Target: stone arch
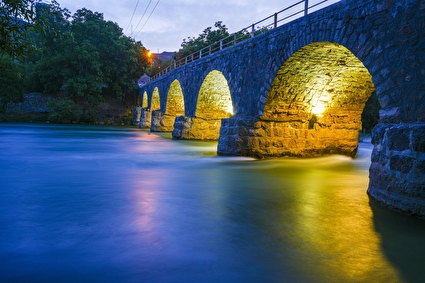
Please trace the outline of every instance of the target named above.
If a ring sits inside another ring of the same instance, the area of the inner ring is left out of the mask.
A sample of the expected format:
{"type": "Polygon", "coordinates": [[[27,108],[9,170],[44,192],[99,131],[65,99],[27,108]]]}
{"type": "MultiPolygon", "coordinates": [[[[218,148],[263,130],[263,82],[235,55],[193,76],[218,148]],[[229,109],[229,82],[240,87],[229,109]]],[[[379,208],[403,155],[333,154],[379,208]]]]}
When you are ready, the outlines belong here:
{"type": "Polygon", "coordinates": [[[234,120],[223,121],[225,127],[222,131],[224,137],[219,140],[218,153],[223,154],[236,153],[242,155],[260,158],[286,156],[311,157],[326,154],[342,154],[350,156],[355,156],[357,152],[359,132],[362,126],[361,117],[365,104],[374,91],[374,86],[371,75],[364,65],[352,52],[342,45],[331,42],[315,42],[307,45],[294,52],[278,70],[270,86],[261,117],[251,119],[239,118],[244,121],[234,120]],[[248,129],[240,132],[239,125],[246,125],[248,129]]]}
{"type": "Polygon", "coordinates": [[[315,42],[303,47],[294,53],[282,66],[277,73],[273,81],[268,94],[261,119],[277,121],[309,121],[310,127],[315,123],[328,125],[344,124],[350,128],[361,129],[361,115],[366,102],[373,92],[374,88],[371,75],[361,61],[349,50],[340,44],[329,42],[315,42]]]}
{"type": "Polygon", "coordinates": [[[173,138],[180,139],[215,140],[218,140],[220,133],[220,129],[223,118],[228,118],[232,116],[233,106],[229,88],[227,81],[223,74],[219,71],[213,69],[205,78],[200,86],[198,95],[197,97],[195,113],[193,117],[179,116],[175,119],[174,129],[172,133],[173,138]]]}
{"type": "Polygon", "coordinates": [[[174,123],[177,116],[184,114],[184,99],[182,89],[179,82],[176,78],[170,85],[167,95],[167,99],[161,108],[161,110],[157,110],[153,109],[152,114],[152,120],[150,130],[156,132],[172,132],[174,129],[174,123]]]}
{"type": "Polygon", "coordinates": [[[178,80],[174,80],[171,84],[168,92],[166,105],[166,109],[165,114],[175,116],[184,114],[184,98],[181,86],[179,81],[178,80]]]}
{"type": "Polygon", "coordinates": [[[260,121],[265,132],[259,131],[269,142],[276,145],[266,155],[318,156],[324,154],[342,154],[353,156],[357,153],[358,139],[358,132],[362,129],[361,117],[365,104],[374,91],[374,85],[370,73],[359,59],[347,48],[337,43],[329,42],[315,42],[301,48],[293,54],[279,69],[271,85],[260,121]]]}
{"type": "Polygon", "coordinates": [[[142,94],[141,105],[142,108],[144,108],[148,107],[148,96],[146,91],[145,90],[142,94]]]}
{"type": "Polygon", "coordinates": [[[151,105],[150,109],[151,111],[160,109],[160,97],[158,87],[155,87],[152,94],[151,101],[151,105]]]}
{"type": "Polygon", "coordinates": [[[198,99],[196,107],[195,116],[205,118],[227,118],[232,116],[233,110],[232,99],[230,94],[230,90],[226,79],[223,74],[219,71],[213,70],[206,76],[203,82],[199,91],[198,99]]]}

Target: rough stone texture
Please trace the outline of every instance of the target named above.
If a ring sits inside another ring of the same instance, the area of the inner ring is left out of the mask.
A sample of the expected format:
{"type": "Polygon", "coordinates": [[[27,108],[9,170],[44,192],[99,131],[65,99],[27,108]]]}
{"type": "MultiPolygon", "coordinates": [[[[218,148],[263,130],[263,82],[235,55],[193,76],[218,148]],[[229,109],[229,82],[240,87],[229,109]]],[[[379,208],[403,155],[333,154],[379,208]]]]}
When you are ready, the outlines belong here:
{"type": "Polygon", "coordinates": [[[138,125],[140,124],[140,120],[142,108],[139,106],[137,106],[133,108],[133,125],[138,125]]]}
{"type": "Polygon", "coordinates": [[[425,217],[425,124],[379,124],[375,129],[373,134],[372,141],[374,148],[372,156],[372,163],[370,169],[370,182],[368,192],[372,197],[385,205],[397,210],[422,217],[425,217]]]}
{"type": "Polygon", "coordinates": [[[221,124],[221,119],[215,118],[188,117],[183,116],[179,116],[175,118],[174,129],[172,132],[172,137],[175,139],[203,140],[217,140],[219,136],[221,124]]]}
{"type": "Polygon", "coordinates": [[[139,128],[150,128],[151,126],[152,116],[152,112],[147,109],[143,108],[141,110],[141,114],[140,119],[139,128]]]}
{"type": "Polygon", "coordinates": [[[223,118],[218,147],[218,154],[223,155],[236,155],[251,156],[259,158],[289,156],[298,157],[306,157],[321,156],[325,154],[341,154],[351,156],[355,156],[358,144],[358,131],[357,127],[350,129],[343,125],[334,124],[330,126],[322,124],[316,123],[312,127],[308,122],[296,121],[287,122],[277,121],[269,121],[258,119],[234,117],[227,119],[223,118]]]}
{"type": "Polygon", "coordinates": [[[50,97],[50,96],[42,94],[43,93],[31,92],[33,93],[23,94],[24,100],[23,102],[15,103],[10,103],[7,105],[6,112],[13,112],[28,113],[33,112],[31,113],[49,112],[49,110],[47,106],[48,101],[53,98],[50,97]]]}
{"type": "Polygon", "coordinates": [[[151,99],[155,87],[161,98],[161,109],[166,109],[167,91],[173,81],[179,80],[184,97],[185,117],[177,119],[174,128],[176,137],[183,136],[191,138],[192,119],[199,114],[197,110],[199,91],[207,76],[214,71],[220,72],[227,81],[235,115],[230,119],[223,119],[218,148],[220,154],[239,155],[280,156],[288,150],[290,155],[305,155],[298,152],[334,152],[335,146],[340,146],[349,156],[355,146],[346,148],[340,141],[342,136],[347,135],[349,145],[354,137],[354,131],[359,128],[358,116],[364,107],[363,103],[371,89],[371,79],[381,106],[380,125],[374,131],[375,140],[370,175],[369,194],[375,199],[402,211],[425,217],[424,179],[423,134],[422,126],[425,122],[425,0],[345,0],[231,47],[178,68],[148,84],[140,90],[151,99]],[[330,47],[330,54],[341,48],[335,57],[326,53],[326,46],[330,47]],[[328,108],[327,113],[315,114],[317,108],[328,108]],[[321,84],[324,96],[318,94],[321,84]],[[349,50],[348,56],[341,56],[349,50]]]}
{"type": "Polygon", "coordinates": [[[155,132],[172,132],[174,128],[174,124],[176,116],[172,115],[166,114],[158,110],[154,110],[153,112],[152,110],[152,118],[151,122],[150,131],[155,132]]]}
{"type": "Polygon", "coordinates": [[[181,116],[177,118],[174,125],[173,138],[178,139],[214,140],[218,140],[220,132],[221,122],[222,118],[230,116],[229,109],[229,102],[231,106],[231,100],[230,93],[227,82],[221,72],[213,71],[208,74],[200,88],[196,110],[196,116],[192,117],[187,117],[181,116]]]}
{"type": "Polygon", "coordinates": [[[171,85],[167,96],[167,100],[165,113],[161,110],[157,110],[152,112],[152,116],[151,131],[158,132],[172,132],[174,128],[174,124],[176,116],[184,115],[184,100],[182,91],[179,83],[176,79],[171,85]]]}

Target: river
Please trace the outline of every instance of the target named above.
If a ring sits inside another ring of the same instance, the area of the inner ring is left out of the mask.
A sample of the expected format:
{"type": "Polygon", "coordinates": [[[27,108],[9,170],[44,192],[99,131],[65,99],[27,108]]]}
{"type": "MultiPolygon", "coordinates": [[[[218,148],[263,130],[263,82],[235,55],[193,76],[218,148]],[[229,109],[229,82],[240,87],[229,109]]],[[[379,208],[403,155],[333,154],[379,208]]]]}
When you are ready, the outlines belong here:
{"type": "Polygon", "coordinates": [[[222,157],[216,155],[216,142],[172,140],[168,133],[152,133],[137,128],[77,125],[19,124],[2,123],[0,129],[0,282],[386,282],[425,282],[425,221],[406,216],[387,210],[367,197],[368,171],[372,146],[368,143],[360,143],[358,156],[354,159],[342,156],[302,159],[285,158],[258,160],[242,157],[222,157]]]}

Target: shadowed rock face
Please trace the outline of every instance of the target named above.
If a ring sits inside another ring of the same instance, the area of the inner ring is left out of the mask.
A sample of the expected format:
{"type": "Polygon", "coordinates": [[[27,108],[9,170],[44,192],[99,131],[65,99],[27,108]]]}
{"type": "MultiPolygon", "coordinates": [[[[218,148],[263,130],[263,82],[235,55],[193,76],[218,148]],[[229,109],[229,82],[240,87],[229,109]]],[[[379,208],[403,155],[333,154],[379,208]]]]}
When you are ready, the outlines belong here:
{"type": "Polygon", "coordinates": [[[379,124],[374,130],[372,141],[374,148],[370,170],[370,182],[368,192],[370,196],[387,206],[410,214],[425,218],[425,125],[421,124],[413,124],[409,125],[401,124],[379,124]]]}

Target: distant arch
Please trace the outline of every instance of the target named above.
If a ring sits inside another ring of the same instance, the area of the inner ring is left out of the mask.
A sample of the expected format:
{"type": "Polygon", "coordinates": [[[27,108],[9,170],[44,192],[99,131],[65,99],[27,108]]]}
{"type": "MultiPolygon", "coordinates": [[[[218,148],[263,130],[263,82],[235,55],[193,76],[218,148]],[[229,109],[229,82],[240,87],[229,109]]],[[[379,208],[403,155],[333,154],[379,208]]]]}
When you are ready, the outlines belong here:
{"type": "Polygon", "coordinates": [[[160,108],[160,97],[158,87],[155,87],[153,93],[152,92],[151,105],[151,111],[154,110],[159,110],[160,108]]]}
{"type": "Polygon", "coordinates": [[[143,108],[148,107],[148,96],[146,91],[144,91],[142,95],[142,99],[141,106],[143,108]]]}
{"type": "Polygon", "coordinates": [[[232,116],[233,110],[233,105],[229,87],[226,79],[223,74],[219,71],[213,70],[206,76],[200,88],[197,102],[195,115],[198,117],[207,118],[224,118],[232,116]]]}
{"type": "Polygon", "coordinates": [[[179,81],[178,80],[174,80],[171,84],[168,92],[166,105],[166,109],[165,114],[170,115],[176,116],[179,115],[184,115],[184,98],[181,86],[179,81]]]}

